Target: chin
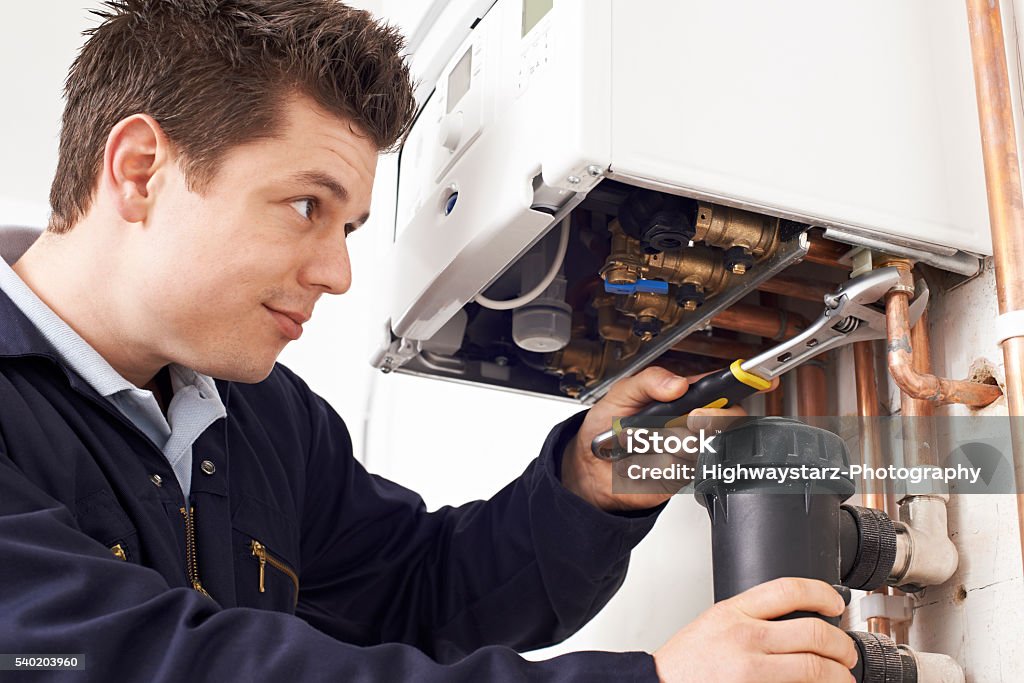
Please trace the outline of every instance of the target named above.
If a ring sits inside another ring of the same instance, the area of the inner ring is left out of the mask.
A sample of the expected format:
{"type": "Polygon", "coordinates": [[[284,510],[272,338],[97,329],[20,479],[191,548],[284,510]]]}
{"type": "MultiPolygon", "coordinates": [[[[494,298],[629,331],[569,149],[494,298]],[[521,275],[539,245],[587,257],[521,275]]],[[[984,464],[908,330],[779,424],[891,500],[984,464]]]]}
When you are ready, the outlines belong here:
{"type": "Polygon", "coordinates": [[[276,356],[268,359],[258,358],[244,358],[236,357],[216,363],[211,363],[205,368],[196,370],[217,379],[250,384],[259,383],[267,378],[274,368],[276,361],[276,356]]]}

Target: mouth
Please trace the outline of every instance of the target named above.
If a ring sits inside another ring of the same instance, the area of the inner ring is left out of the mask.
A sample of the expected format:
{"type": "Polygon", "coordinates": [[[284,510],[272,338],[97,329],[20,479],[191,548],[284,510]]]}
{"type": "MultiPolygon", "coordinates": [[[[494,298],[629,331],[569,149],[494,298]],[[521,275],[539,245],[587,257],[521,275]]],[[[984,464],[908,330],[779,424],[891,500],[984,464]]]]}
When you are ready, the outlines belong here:
{"type": "Polygon", "coordinates": [[[293,341],[299,339],[303,331],[302,324],[308,320],[308,316],[303,314],[290,311],[282,311],[274,309],[264,305],[264,306],[271,314],[283,335],[293,341]]]}

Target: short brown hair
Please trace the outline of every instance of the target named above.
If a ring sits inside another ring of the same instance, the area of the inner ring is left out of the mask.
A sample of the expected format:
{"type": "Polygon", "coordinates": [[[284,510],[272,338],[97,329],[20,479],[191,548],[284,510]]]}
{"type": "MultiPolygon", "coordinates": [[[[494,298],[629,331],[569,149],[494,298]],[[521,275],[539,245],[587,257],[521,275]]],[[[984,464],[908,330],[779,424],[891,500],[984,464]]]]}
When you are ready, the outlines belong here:
{"type": "Polygon", "coordinates": [[[416,108],[407,64],[402,55],[404,40],[393,27],[379,23],[367,12],[354,9],[333,0],[111,0],[95,12],[103,21],[93,29],[67,76],[58,163],[50,195],[52,214],[49,230],[65,233],[88,211],[101,169],[106,140],[113,125],[136,112],[151,115],[160,125],[182,160],[182,168],[191,189],[200,191],[215,177],[219,163],[230,148],[256,139],[271,137],[278,131],[285,95],[297,92],[308,96],[328,111],[346,119],[384,151],[392,150],[407,133],[416,108]]]}

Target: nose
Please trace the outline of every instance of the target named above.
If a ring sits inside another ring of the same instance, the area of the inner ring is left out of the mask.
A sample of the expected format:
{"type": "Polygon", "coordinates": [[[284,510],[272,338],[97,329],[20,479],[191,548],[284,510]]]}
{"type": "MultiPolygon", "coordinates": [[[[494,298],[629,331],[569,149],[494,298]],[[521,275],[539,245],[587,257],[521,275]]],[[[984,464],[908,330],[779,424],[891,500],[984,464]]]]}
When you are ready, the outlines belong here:
{"type": "Polygon", "coordinates": [[[307,266],[303,271],[302,284],[308,287],[324,291],[330,294],[344,294],[351,287],[351,268],[349,254],[343,231],[339,234],[332,231],[329,235],[316,243],[307,266]]]}

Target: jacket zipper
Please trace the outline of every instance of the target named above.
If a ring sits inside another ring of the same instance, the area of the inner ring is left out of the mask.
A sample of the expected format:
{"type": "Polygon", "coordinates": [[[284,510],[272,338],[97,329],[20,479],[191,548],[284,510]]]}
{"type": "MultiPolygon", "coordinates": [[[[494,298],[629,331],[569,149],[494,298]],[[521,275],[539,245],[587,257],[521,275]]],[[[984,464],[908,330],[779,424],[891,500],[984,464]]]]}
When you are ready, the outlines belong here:
{"type": "Polygon", "coordinates": [[[266,547],[256,539],[252,539],[251,545],[252,551],[252,555],[258,559],[259,563],[259,593],[265,593],[265,566],[269,564],[285,574],[289,577],[294,585],[295,591],[295,603],[297,604],[299,588],[299,580],[297,575],[291,568],[268,553],[266,547]]]}
{"type": "Polygon", "coordinates": [[[193,589],[209,597],[211,597],[200,581],[197,566],[196,547],[194,523],[194,507],[190,507],[188,511],[183,507],[179,509],[185,521],[186,543],[186,568],[188,579],[192,585],[193,589]]]}
{"type": "Polygon", "coordinates": [[[113,545],[110,549],[116,558],[122,561],[127,561],[126,553],[124,549],[120,543],[113,545]]]}

